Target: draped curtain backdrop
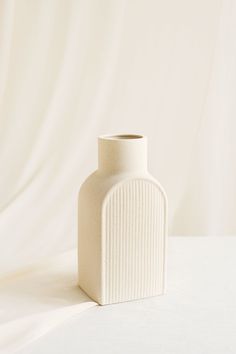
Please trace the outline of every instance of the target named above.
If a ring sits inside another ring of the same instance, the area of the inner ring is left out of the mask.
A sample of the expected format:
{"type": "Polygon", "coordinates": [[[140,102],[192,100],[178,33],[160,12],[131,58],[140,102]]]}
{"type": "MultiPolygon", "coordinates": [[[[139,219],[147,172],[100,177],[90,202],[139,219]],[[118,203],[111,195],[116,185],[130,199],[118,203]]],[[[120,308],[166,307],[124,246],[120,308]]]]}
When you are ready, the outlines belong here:
{"type": "Polygon", "coordinates": [[[236,235],[235,201],[236,197],[236,138],[236,2],[228,0],[164,0],[80,0],[1,0],[0,5],[0,175],[0,274],[12,271],[38,260],[75,247],[77,242],[77,194],[82,181],[97,165],[96,136],[107,133],[142,133],[149,137],[149,169],[165,187],[169,200],[169,230],[171,235],[236,235]]]}

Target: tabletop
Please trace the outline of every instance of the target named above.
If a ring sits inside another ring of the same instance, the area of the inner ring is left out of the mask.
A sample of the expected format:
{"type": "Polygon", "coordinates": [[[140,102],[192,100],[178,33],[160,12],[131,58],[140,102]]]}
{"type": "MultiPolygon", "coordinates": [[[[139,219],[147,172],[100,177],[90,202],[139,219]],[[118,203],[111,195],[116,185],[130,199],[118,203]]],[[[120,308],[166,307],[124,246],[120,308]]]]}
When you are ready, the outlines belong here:
{"type": "Polygon", "coordinates": [[[167,291],[165,295],[136,301],[104,306],[95,306],[71,317],[55,328],[23,348],[18,352],[22,354],[68,353],[99,354],[149,353],[168,354],[210,354],[227,354],[236,352],[236,271],[236,237],[169,237],[168,244],[168,256],[167,291]]]}

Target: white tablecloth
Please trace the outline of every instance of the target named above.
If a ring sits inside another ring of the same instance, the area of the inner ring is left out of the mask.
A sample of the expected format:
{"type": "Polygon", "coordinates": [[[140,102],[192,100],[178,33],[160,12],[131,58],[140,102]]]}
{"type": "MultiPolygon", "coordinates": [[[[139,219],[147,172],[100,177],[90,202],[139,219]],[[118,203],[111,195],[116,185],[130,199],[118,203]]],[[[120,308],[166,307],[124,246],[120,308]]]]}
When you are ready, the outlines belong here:
{"type": "Polygon", "coordinates": [[[5,316],[0,327],[0,336],[7,329],[7,340],[1,342],[3,353],[17,351],[22,354],[68,353],[99,354],[151,353],[166,354],[223,354],[236,354],[236,237],[170,237],[168,247],[168,263],[167,294],[163,296],[108,306],[95,306],[76,286],[76,257],[74,251],[60,257],[55,261],[48,263],[37,270],[33,270],[28,274],[21,274],[15,279],[7,279],[4,296],[1,294],[1,305],[5,310],[5,316]]]}

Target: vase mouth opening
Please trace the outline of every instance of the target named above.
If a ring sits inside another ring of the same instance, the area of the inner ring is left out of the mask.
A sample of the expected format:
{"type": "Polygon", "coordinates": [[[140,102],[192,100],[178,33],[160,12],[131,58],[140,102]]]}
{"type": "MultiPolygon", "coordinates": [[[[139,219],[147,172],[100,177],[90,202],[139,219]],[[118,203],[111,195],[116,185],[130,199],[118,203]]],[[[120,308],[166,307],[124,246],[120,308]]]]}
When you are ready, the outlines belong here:
{"type": "Polygon", "coordinates": [[[100,139],[109,140],[133,140],[142,139],[146,138],[142,135],[134,134],[118,134],[114,135],[103,135],[99,137],[100,139]]]}

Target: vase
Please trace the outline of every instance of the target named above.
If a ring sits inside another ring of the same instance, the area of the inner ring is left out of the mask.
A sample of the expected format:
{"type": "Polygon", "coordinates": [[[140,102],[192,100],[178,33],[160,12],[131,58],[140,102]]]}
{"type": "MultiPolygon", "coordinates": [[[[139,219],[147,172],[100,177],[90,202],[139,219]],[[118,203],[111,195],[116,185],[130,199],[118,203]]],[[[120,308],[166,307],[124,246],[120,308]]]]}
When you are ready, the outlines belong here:
{"type": "Polygon", "coordinates": [[[164,294],[165,287],[166,240],[167,232],[167,200],[165,192],[161,186],[147,170],[147,137],[140,135],[113,135],[98,137],[98,169],[85,180],[81,187],[79,194],[79,206],[78,210],[79,222],[78,260],[79,266],[79,285],[85,292],[90,297],[101,305],[116,303],[164,294]]]}

